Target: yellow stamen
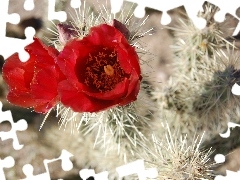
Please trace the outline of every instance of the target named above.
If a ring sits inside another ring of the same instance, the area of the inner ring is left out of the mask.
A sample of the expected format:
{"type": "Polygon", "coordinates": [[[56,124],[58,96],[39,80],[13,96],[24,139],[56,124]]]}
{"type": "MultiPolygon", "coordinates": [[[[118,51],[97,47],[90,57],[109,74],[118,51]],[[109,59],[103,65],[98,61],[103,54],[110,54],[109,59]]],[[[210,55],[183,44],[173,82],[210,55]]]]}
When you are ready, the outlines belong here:
{"type": "Polygon", "coordinates": [[[114,75],[114,68],[110,65],[106,65],[105,67],[104,65],[104,70],[106,74],[110,76],[114,75]]]}

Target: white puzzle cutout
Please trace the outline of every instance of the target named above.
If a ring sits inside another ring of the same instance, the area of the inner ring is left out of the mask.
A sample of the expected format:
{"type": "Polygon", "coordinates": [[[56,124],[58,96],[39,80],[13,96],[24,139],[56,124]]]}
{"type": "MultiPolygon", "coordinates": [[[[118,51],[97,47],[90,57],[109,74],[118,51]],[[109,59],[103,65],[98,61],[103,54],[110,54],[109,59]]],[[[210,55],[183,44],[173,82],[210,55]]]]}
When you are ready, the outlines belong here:
{"type": "MultiPolygon", "coordinates": [[[[170,23],[171,22],[171,18],[167,12],[168,11],[181,6],[184,6],[186,11],[189,18],[193,20],[195,26],[201,29],[205,27],[206,23],[204,19],[197,17],[198,12],[203,10],[202,6],[206,0],[199,0],[195,1],[191,0],[177,0],[179,1],[173,0],[162,1],[150,0],[124,0],[130,2],[137,3],[138,5],[134,12],[135,16],[140,18],[144,16],[145,14],[145,7],[148,7],[157,10],[162,11],[163,14],[160,22],[161,22],[162,25],[166,25],[170,23]]],[[[233,34],[233,36],[237,35],[240,30],[240,16],[239,18],[236,14],[236,10],[240,7],[240,1],[232,0],[225,2],[227,1],[213,0],[207,0],[207,2],[209,2],[219,7],[220,11],[216,14],[215,20],[221,22],[224,20],[226,14],[228,13],[232,15],[239,20],[238,24],[233,34]]],[[[120,11],[121,6],[123,2],[123,0],[118,0],[120,1],[115,2],[115,0],[111,0],[111,3],[112,13],[116,13],[120,11]]]]}
{"type": "Polygon", "coordinates": [[[9,156],[5,158],[2,160],[0,157],[0,179],[2,180],[6,180],[4,173],[3,168],[10,168],[14,166],[15,162],[13,158],[14,157],[9,156]]]}
{"type": "Polygon", "coordinates": [[[226,171],[226,176],[224,176],[220,175],[215,178],[215,180],[239,180],[240,178],[240,171],[236,172],[231,171],[227,170],[226,171]]]}
{"type": "Polygon", "coordinates": [[[116,170],[121,178],[123,178],[125,176],[134,175],[132,174],[137,174],[139,180],[146,180],[146,178],[157,178],[158,176],[158,174],[157,169],[153,168],[145,169],[144,162],[143,158],[138,160],[116,168],[116,170]]]}
{"type": "Polygon", "coordinates": [[[4,59],[16,52],[19,52],[19,57],[20,57],[22,61],[26,61],[29,57],[28,53],[24,50],[24,47],[32,42],[33,42],[33,36],[35,35],[35,31],[34,28],[30,27],[29,27],[25,29],[25,34],[26,38],[25,40],[14,38],[6,37],[6,23],[8,22],[13,24],[17,24],[20,22],[20,18],[19,14],[16,13],[12,14],[8,14],[8,12],[9,0],[1,0],[0,7],[0,33],[0,53],[4,58],[4,59]]]}
{"type": "Polygon", "coordinates": [[[73,164],[71,160],[70,159],[73,155],[67,151],[63,149],[60,156],[58,158],[50,160],[45,159],[43,162],[44,166],[46,170],[46,172],[41,174],[35,175],[33,175],[33,166],[30,164],[25,164],[22,169],[24,174],[25,174],[26,178],[20,180],[51,180],[50,173],[49,174],[48,164],[49,164],[56,161],[61,160],[61,166],[64,171],[68,171],[72,169],[73,168],[73,164]]]}
{"type": "Polygon", "coordinates": [[[84,180],[86,180],[90,177],[94,177],[94,180],[108,180],[108,172],[106,171],[96,174],[95,175],[95,171],[92,169],[83,169],[79,171],[79,176],[84,180]]]}
{"type": "MultiPolygon", "coordinates": [[[[29,59],[29,55],[24,49],[24,47],[33,42],[33,37],[36,33],[34,28],[32,27],[28,27],[25,29],[25,33],[26,39],[20,39],[16,38],[6,37],[6,23],[8,22],[12,24],[18,24],[20,21],[20,17],[18,13],[8,14],[8,12],[9,0],[1,0],[0,3],[0,34],[0,53],[4,58],[5,59],[9,57],[11,55],[16,52],[18,52],[20,60],[24,62],[28,60],[29,59]]],[[[54,20],[58,20],[62,22],[66,21],[67,17],[67,13],[63,11],[56,12],[55,9],[56,0],[48,0],[48,17],[49,21],[54,20]]],[[[35,9],[34,0],[25,0],[24,7],[25,10],[29,11],[35,9]]],[[[73,0],[75,1],[71,4],[76,7],[81,5],[81,3],[76,3],[77,0],[73,0]]]]}
{"type": "Polygon", "coordinates": [[[13,141],[13,147],[15,150],[19,150],[23,148],[24,145],[20,145],[19,142],[16,132],[19,131],[23,131],[27,129],[28,125],[26,121],[27,120],[22,119],[16,122],[13,121],[12,115],[10,110],[2,112],[2,102],[0,102],[0,124],[5,121],[8,121],[11,125],[11,130],[7,132],[1,132],[0,130],[0,137],[2,141],[9,139],[12,139],[13,141]]]}
{"type": "MultiPolygon", "coordinates": [[[[20,17],[18,13],[8,14],[9,0],[1,0],[0,3],[0,53],[5,59],[15,52],[18,52],[21,60],[25,61],[30,57],[24,49],[24,47],[33,42],[33,37],[35,34],[35,30],[31,27],[27,27],[25,30],[26,40],[6,37],[6,23],[18,24],[20,21],[20,17]]],[[[171,18],[167,12],[168,11],[180,6],[184,6],[188,15],[197,27],[202,28],[205,26],[205,20],[197,17],[197,13],[202,10],[202,5],[206,0],[199,0],[195,1],[191,0],[171,0],[165,1],[147,0],[126,0],[126,1],[138,3],[138,5],[134,13],[137,17],[141,17],[145,15],[144,7],[149,7],[163,12],[163,16],[159,22],[165,25],[171,23],[171,18]]],[[[73,165],[70,159],[73,155],[65,150],[63,150],[59,158],[43,161],[46,171],[45,173],[34,176],[33,173],[33,165],[27,164],[22,167],[23,171],[26,176],[25,180],[38,180],[42,179],[46,180],[50,178],[49,170],[47,165],[52,162],[59,160],[62,160],[62,167],[64,171],[72,170],[73,165]]],[[[14,124],[11,112],[9,111],[2,112],[2,104],[0,101],[0,123],[4,121],[9,121],[13,128],[8,132],[0,132],[0,136],[2,140],[13,139],[13,146],[15,150],[21,149],[25,145],[20,145],[17,136],[16,131],[23,131],[27,129],[27,124],[25,120],[20,120],[14,124]]],[[[215,19],[220,22],[222,21],[227,13],[232,15],[239,20],[238,24],[233,34],[233,36],[238,34],[240,30],[240,18],[236,14],[237,7],[240,7],[240,1],[232,0],[225,1],[217,0],[209,0],[209,2],[219,7],[220,11],[216,14],[215,19]]],[[[67,19],[67,15],[65,11],[55,12],[55,8],[56,0],[48,0],[48,19],[52,20],[56,19],[63,23],[67,19]]],[[[9,156],[2,160],[0,158],[0,180],[5,180],[3,168],[8,168],[13,167],[15,163],[13,157],[9,156]]],[[[227,171],[227,176],[217,176],[214,180],[236,179],[240,179],[240,171],[237,172],[227,171]]],[[[84,176],[84,172],[88,172],[96,178],[107,178],[108,172],[103,172],[96,175],[94,171],[88,170],[90,171],[80,171],[79,175],[87,178],[88,176],[84,176]]],[[[111,0],[112,10],[113,13],[120,11],[123,0],[111,0]]],[[[28,11],[35,9],[34,0],[25,0],[24,7],[28,11]]],[[[128,174],[129,167],[134,167],[130,165],[128,168],[120,167],[115,169],[123,176],[128,174]]],[[[147,170],[142,169],[145,173],[145,177],[155,176],[157,172],[152,169],[147,170]]],[[[71,7],[76,8],[81,6],[81,0],[71,0],[71,7]]],[[[220,163],[224,161],[223,155],[216,156],[215,161],[220,163]]],[[[232,90],[232,94],[240,95],[239,87],[237,91],[235,85],[232,90]]],[[[224,136],[230,136],[230,126],[227,132],[224,136]]]]}
{"type": "Polygon", "coordinates": [[[24,9],[28,11],[30,11],[34,9],[35,5],[34,4],[34,0],[25,0],[24,5],[24,9]]]}

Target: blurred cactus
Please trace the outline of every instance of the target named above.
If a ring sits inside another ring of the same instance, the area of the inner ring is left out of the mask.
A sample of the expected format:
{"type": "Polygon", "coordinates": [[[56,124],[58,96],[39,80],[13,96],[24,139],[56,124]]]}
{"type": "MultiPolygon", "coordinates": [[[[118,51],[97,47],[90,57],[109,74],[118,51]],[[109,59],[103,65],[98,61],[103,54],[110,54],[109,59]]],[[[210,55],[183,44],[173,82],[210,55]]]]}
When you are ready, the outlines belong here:
{"type": "MultiPolygon", "coordinates": [[[[187,134],[191,143],[194,139],[194,135],[200,135],[205,131],[205,135],[202,140],[204,147],[215,149],[219,149],[218,143],[224,146],[217,137],[221,133],[225,132],[229,121],[237,123],[240,122],[238,114],[236,111],[240,106],[240,101],[239,97],[232,94],[231,90],[233,85],[240,82],[239,65],[239,56],[238,51],[233,42],[231,43],[225,39],[232,30],[226,23],[219,23],[214,20],[214,16],[218,8],[206,2],[203,12],[199,13],[199,16],[205,19],[207,23],[206,27],[202,30],[195,27],[192,21],[180,19],[177,27],[167,27],[173,31],[175,42],[172,47],[174,55],[174,61],[172,65],[173,70],[173,75],[166,84],[163,84],[161,89],[157,89],[152,93],[154,98],[158,101],[161,119],[168,121],[170,129],[177,130],[178,128],[181,135],[187,134]]],[[[163,138],[164,134],[163,131],[157,131],[163,138]]],[[[230,149],[228,146],[222,149],[230,149]]]]}
{"type": "Polygon", "coordinates": [[[178,180],[197,179],[213,179],[214,173],[212,169],[216,164],[209,158],[212,152],[211,148],[208,150],[200,150],[201,141],[204,135],[201,135],[200,138],[194,136],[192,142],[187,141],[190,139],[186,136],[181,136],[177,130],[173,134],[166,123],[164,134],[165,132],[165,137],[159,137],[155,135],[152,135],[152,142],[151,139],[144,148],[144,153],[140,152],[140,157],[145,159],[148,168],[157,168],[158,172],[157,180],[174,179],[178,180]]]}

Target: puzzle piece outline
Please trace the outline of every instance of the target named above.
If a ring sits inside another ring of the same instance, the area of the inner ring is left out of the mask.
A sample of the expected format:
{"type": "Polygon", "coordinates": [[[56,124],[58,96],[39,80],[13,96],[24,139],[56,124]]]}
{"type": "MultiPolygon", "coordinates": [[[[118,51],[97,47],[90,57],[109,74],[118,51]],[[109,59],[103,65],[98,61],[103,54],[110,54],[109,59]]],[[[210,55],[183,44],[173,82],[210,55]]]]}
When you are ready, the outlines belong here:
{"type": "MultiPolygon", "coordinates": [[[[180,0],[176,2],[175,0],[169,0],[168,3],[163,4],[159,2],[152,0],[145,1],[141,0],[124,0],[130,2],[137,3],[138,5],[133,13],[138,16],[143,16],[145,13],[144,7],[149,7],[164,12],[161,19],[161,23],[165,25],[171,22],[171,18],[167,12],[168,11],[178,7],[182,5],[184,6],[188,15],[193,21],[196,26],[200,28],[205,27],[206,22],[204,19],[197,17],[198,10],[202,10],[202,6],[205,0],[192,1],[190,0],[180,0]]],[[[4,56],[5,59],[15,52],[19,52],[19,56],[22,61],[26,61],[29,57],[28,53],[22,48],[24,47],[32,42],[33,42],[33,37],[36,33],[34,29],[30,29],[28,33],[26,32],[25,34],[27,38],[23,40],[15,38],[11,38],[5,37],[5,32],[0,31],[0,41],[3,42],[8,42],[8,43],[0,45],[0,54],[4,56]],[[15,50],[11,50],[13,46],[13,44],[17,44],[15,50]]],[[[237,10],[237,5],[233,9],[232,3],[237,3],[233,0],[229,0],[232,2],[227,4],[232,4],[227,6],[228,10],[221,10],[226,7],[224,3],[220,1],[214,0],[209,0],[207,1],[220,7],[220,11],[218,12],[216,17],[221,17],[223,18],[226,13],[229,13],[239,20],[239,21],[233,34],[233,36],[237,34],[240,30],[240,17],[231,11],[237,10]]],[[[63,11],[55,12],[55,8],[56,0],[48,0],[48,19],[51,20],[57,19],[61,22],[64,22],[67,18],[67,14],[63,11]]],[[[9,0],[4,0],[0,13],[1,17],[4,17],[4,13],[6,13],[6,9],[8,8],[9,0]]],[[[123,0],[119,0],[117,4],[119,7],[113,6],[113,0],[111,0],[112,8],[112,12],[116,13],[116,12],[120,10],[120,6],[123,2],[123,0]]],[[[6,31],[6,24],[10,20],[3,20],[4,18],[0,21],[0,27],[6,31]]],[[[77,4],[77,0],[71,0],[71,6],[74,8],[81,5],[81,1],[77,4]]],[[[24,7],[27,2],[32,2],[34,7],[34,2],[31,0],[25,0],[24,7]]],[[[8,14],[6,17],[12,16],[14,14],[8,14]]],[[[31,8],[26,9],[30,10],[31,8]]]]}
{"type": "MultiPolygon", "coordinates": [[[[206,2],[212,3],[220,8],[220,10],[216,15],[215,17],[214,17],[216,21],[220,22],[222,22],[218,20],[220,19],[224,20],[226,14],[228,13],[234,16],[239,21],[232,35],[234,36],[237,35],[240,30],[240,16],[239,18],[236,14],[236,10],[240,7],[240,0],[237,5],[237,2],[233,0],[228,1],[227,3],[223,1],[215,0],[200,0],[196,1],[188,0],[177,0],[179,1],[172,0],[168,0],[165,4],[158,2],[160,1],[150,0],[146,1],[142,0],[123,0],[125,1],[136,3],[138,4],[134,12],[134,16],[141,18],[145,15],[145,11],[144,8],[147,7],[160,11],[162,11],[163,14],[161,20],[162,25],[166,25],[170,23],[171,22],[171,18],[167,11],[174,9],[183,5],[189,18],[192,19],[192,20],[196,27],[200,28],[201,29],[205,27],[206,23],[204,19],[197,16],[198,12],[203,10],[202,9],[202,5],[206,2]],[[223,10],[223,9],[227,9],[228,10],[223,10]]],[[[112,6],[112,13],[116,13],[119,12],[121,7],[115,7],[113,4],[114,0],[111,0],[112,6]]],[[[121,5],[124,1],[122,0],[121,1],[121,5]]],[[[116,6],[119,6],[119,1],[116,6]]]]}
{"type": "MultiPolygon", "coordinates": [[[[20,22],[20,17],[18,13],[16,13],[8,14],[9,2],[9,0],[4,0],[0,2],[1,6],[0,7],[0,16],[2,17],[0,20],[0,42],[4,42],[5,43],[0,43],[0,54],[6,59],[10,56],[16,52],[20,55],[19,56],[20,60],[24,62],[28,60],[30,56],[29,55],[23,48],[33,42],[33,38],[36,33],[35,29],[31,27],[27,27],[24,31],[25,33],[26,39],[21,39],[9,37],[6,37],[6,23],[8,22],[14,24],[16,24],[20,22]]],[[[67,17],[67,13],[64,11],[60,11],[56,12],[55,9],[56,0],[48,0],[48,19],[49,21],[54,20],[58,20],[62,22],[66,21],[67,17]]],[[[33,0],[25,0],[24,7],[26,11],[28,11],[32,9],[32,8],[29,8],[28,4],[31,3],[31,5],[34,9],[35,6],[33,0]]],[[[73,6],[81,5],[81,3],[78,4],[75,2],[70,4],[73,6]]]]}
{"type": "Polygon", "coordinates": [[[2,107],[3,105],[1,101],[0,102],[0,124],[5,121],[8,121],[11,125],[11,130],[7,132],[0,132],[0,137],[2,141],[9,139],[12,139],[13,141],[13,148],[16,150],[18,150],[22,149],[24,145],[21,145],[19,142],[16,132],[19,131],[25,131],[27,129],[28,125],[26,120],[22,119],[21,119],[16,122],[13,121],[13,119],[12,114],[10,110],[2,112],[2,107]]]}
{"type": "MultiPolygon", "coordinates": [[[[139,3],[136,11],[138,10],[140,12],[139,14],[143,12],[142,9],[143,8],[147,6],[147,3],[150,3],[150,1],[144,4],[144,1],[139,1],[136,3],[139,3]],[[143,4],[141,4],[138,2],[143,2],[143,4]]],[[[172,10],[170,9],[165,8],[165,10],[163,12],[163,18],[170,18],[170,21],[169,19],[165,21],[165,23],[166,25],[169,21],[170,23],[171,18],[168,14],[167,11],[172,10]]],[[[31,33],[30,37],[29,35],[28,37],[29,33],[25,32],[27,39],[25,40],[21,40],[18,42],[26,42],[26,40],[28,40],[30,41],[29,43],[25,45],[21,45],[21,47],[24,47],[30,43],[31,43],[30,38],[31,36],[32,38],[35,33],[31,33]]],[[[11,47],[13,43],[13,42],[10,37],[9,39],[7,38],[5,39],[0,37],[1,42],[11,41],[12,42],[8,45],[6,46],[11,47]]],[[[219,16],[215,16],[219,19],[221,19],[222,15],[226,15],[227,11],[222,11],[221,7],[219,5],[220,9],[220,14],[217,15],[219,16]]],[[[196,11],[192,14],[189,12],[188,11],[188,15],[192,17],[193,19],[198,20],[196,19],[201,20],[196,17],[196,11]],[[190,13],[191,15],[189,15],[190,13]]],[[[234,35],[236,35],[240,29],[240,22],[239,22],[233,34],[234,35]]],[[[211,0],[207,1],[209,2],[216,5],[220,1],[211,0]]],[[[189,3],[188,5],[185,4],[186,11],[187,11],[191,8],[193,7],[191,6],[188,7],[189,3]]],[[[186,0],[181,0],[181,2],[185,3],[188,1],[186,0]]],[[[137,1],[135,0],[126,0],[129,1],[137,1]]],[[[22,51],[22,49],[18,51],[21,55],[20,51],[22,51]]],[[[14,40],[20,40],[15,38],[14,38],[14,40]]],[[[238,17],[237,18],[239,21],[240,19],[239,17],[238,17]]],[[[155,6],[151,8],[154,8],[155,10],[155,6]]],[[[230,4],[232,3],[227,2],[230,4]]],[[[201,8],[198,9],[201,10],[201,8]]],[[[162,21],[161,21],[162,23],[164,22],[162,21]]],[[[4,27],[2,26],[0,26],[0,27],[4,27]]],[[[139,13],[134,13],[137,14],[139,13]]],[[[10,13],[9,16],[10,18],[10,13]]],[[[31,27],[30,30],[31,32],[31,27]]],[[[18,44],[20,47],[19,43],[18,44]]],[[[0,48],[1,50],[1,45],[0,48]]],[[[48,0],[50,1],[52,0],[48,0]]],[[[179,0],[178,2],[180,2],[179,0]]],[[[199,0],[198,2],[200,2],[199,0]]],[[[204,0],[203,2],[205,2],[204,0]]],[[[196,3],[195,1],[194,3],[196,3]]],[[[172,9],[174,9],[173,7],[172,9]]],[[[15,15],[17,15],[16,13],[15,15]]],[[[233,13],[232,15],[234,15],[233,13]]],[[[6,22],[8,22],[7,20],[6,22]]],[[[2,49],[4,49],[3,47],[2,49]]],[[[0,54],[2,54],[1,52],[0,54]]],[[[27,29],[26,30],[27,32],[27,29]]],[[[15,42],[16,44],[16,41],[15,42]]]]}
{"type": "Polygon", "coordinates": [[[68,150],[63,149],[61,152],[61,154],[58,158],[50,159],[52,160],[47,159],[43,160],[43,162],[46,172],[40,174],[34,175],[33,174],[33,166],[30,164],[25,164],[22,168],[23,172],[26,177],[26,178],[20,180],[51,180],[50,174],[49,170],[48,165],[49,164],[56,161],[61,160],[61,166],[64,171],[69,171],[73,168],[73,164],[71,160],[69,159],[74,155],[67,151],[68,150]]]}
{"type": "Polygon", "coordinates": [[[8,156],[3,159],[0,158],[0,179],[2,180],[6,180],[5,174],[4,173],[3,168],[10,168],[14,166],[15,165],[15,161],[13,157],[12,156],[8,156]]]}

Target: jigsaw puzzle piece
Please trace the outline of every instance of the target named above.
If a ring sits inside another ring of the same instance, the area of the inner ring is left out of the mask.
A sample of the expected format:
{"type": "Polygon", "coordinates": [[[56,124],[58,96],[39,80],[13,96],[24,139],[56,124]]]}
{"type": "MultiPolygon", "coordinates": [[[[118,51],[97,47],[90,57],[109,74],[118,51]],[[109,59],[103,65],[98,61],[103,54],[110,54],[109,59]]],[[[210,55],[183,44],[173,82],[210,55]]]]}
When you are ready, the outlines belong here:
{"type": "MultiPolygon", "coordinates": [[[[133,0],[126,0],[130,2],[137,3],[138,5],[134,11],[134,15],[139,18],[140,18],[144,17],[145,13],[145,7],[147,7],[158,10],[163,12],[162,18],[161,19],[161,23],[162,25],[166,25],[170,23],[171,21],[171,17],[167,14],[167,10],[168,11],[183,5],[189,17],[199,29],[203,29],[206,25],[206,20],[197,16],[198,12],[202,10],[202,6],[205,1],[206,0],[191,1],[193,0],[181,0],[177,1],[173,0],[168,0],[168,3],[166,3],[162,4],[161,2],[152,0],[145,1],[133,0]]],[[[239,20],[240,22],[240,17],[239,18],[236,14],[237,9],[240,7],[240,1],[231,0],[227,3],[223,1],[215,0],[208,0],[208,2],[212,3],[220,8],[220,11],[216,13],[215,18],[216,21],[223,22],[227,13],[229,13],[239,20]]],[[[120,4],[115,3],[115,1],[111,0],[112,12],[115,13],[120,11],[120,6],[121,8],[122,3],[122,1],[119,2],[120,4]]],[[[233,36],[237,35],[240,30],[240,23],[239,22],[233,34],[233,36]]]]}
{"type": "Polygon", "coordinates": [[[240,127],[240,124],[237,124],[232,122],[228,122],[228,128],[226,132],[224,133],[219,133],[219,135],[223,138],[228,138],[230,135],[230,128],[240,127]]]}
{"type": "Polygon", "coordinates": [[[226,159],[226,157],[222,154],[216,154],[214,158],[215,162],[219,164],[222,163],[224,163],[226,159]]]}
{"type": "MultiPolygon", "coordinates": [[[[240,96],[240,87],[236,82],[232,87],[231,92],[235,95],[240,96]]],[[[239,23],[238,24],[239,26],[239,23]]]]}
{"type": "MultiPolygon", "coordinates": [[[[202,18],[197,17],[197,14],[200,9],[201,11],[201,5],[203,4],[204,0],[193,1],[189,0],[177,0],[179,1],[173,0],[168,0],[168,3],[164,3],[164,4],[158,1],[152,0],[145,1],[133,0],[126,0],[138,4],[134,12],[134,15],[139,18],[140,18],[144,17],[145,13],[145,7],[147,7],[158,10],[163,12],[160,23],[163,25],[166,25],[170,23],[172,19],[171,18],[167,12],[168,11],[184,5],[187,13],[189,17],[193,20],[196,26],[201,29],[205,27],[206,25],[206,21],[202,18]]],[[[119,11],[121,9],[111,5],[113,6],[115,11],[119,11]]],[[[112,0],[111,3],[115,5],[115,1],[112,0]]]]}
{"type": "Polygon", "coordinates": [[[8,13],[9,0],[3,0],[5,1],[1,1],[0,12],[0,37],[0,47],[0,53],[4,58],[5,59],[11,55],[16,52],[19,52],[20,54],[20,59],[24,61],[26,61],[29,57],[29,55],[23,50],[25,46],[33,42],[33,37],[35,33],[35,31],[32,27],[31,29],[30,27],[25,30],[25,34],[27,38],[27,39],[24,40],[20,39],[6,37],[6,23],[8,22],[14,24],[16,24],[20,22],[20,15],[15,13],[9,14],[8,13]]]}
{"type": "Polygon", "coordinates": [[[233,36],[236,36],[240,30],[240,16],[239,18],[236,14],[237,10],[240,6],[240,1],[231,0],[227,0],[229,1],[227,3],[223,1],[213,0],[209,0],[207,1],[219,7],[220,9],[221,10],[217,12],[214,17],[216,21],[221,22],[223,22],[225,19],[226,14],[228,13],[235,17],[235,18],[239,20],[237,27],[236,26],[234,33],[233,31],[233,36]]]}
{"type": "Polygon", "coordinates": [[[49,164],[56,161],[60,160],[62,161],[61,165],[63,170],[65,171],[69,171],[73,168],[73,164],[71,160],[70,159],[73,155],[69,152],[63,149],[60,156],[57,158],[49,160],[45,159],[43,162],[44,166],[45,166],[46,172],[41,174],[35,175],[33,175],[33,166],[31,164],[27,164],[23,166],[22,170],[26,177],[25,179],[20,179],[23,180],[51,180],[48,165],[49,164]]]}
{"type": "Polygon", "coordinates": [[[71,3],[70,4],[72,8],[80,8],[81,4],[81,0],[71,0],[71,3]]]}
{"type": "Polygon", "coordinates": [[[139,18],[143,18],[145,15],[145,6],[143,4],[139,4],[136,8],[134,12],[135,17],[139,18]]]}
{"type": "Polygon", "coordinates": [[[217,12],[214,17],[216,21],[223,22],[225,18],[225,16],[228,12],[230,14],[239,20],[240,20],[240,19],[236,14],[237,9],[240,7],[240,1],[232,0],[228,0],[228,2],[227,3],[223,1],[215,0],[209,0],[207,1],[219,7],[220,9],[221,10],[217,12]]]}
{"type": "Polygon", "coordinates": [[[24,4],[24,8],[25,10],[30,11],[34,9],[34,0],[25,0],[24,4]]]}
{"type": "Polygon", "coordinates": [[[67,20],[67,15],[65,11],[63,11],[55,12],[55,8],[56,0],[48,0],[48,18],[50,21],[55,19],[61,21],[59,22],[63,22],[67,20]]]}
{"type": "Polygon", "coordinates": [[[3,169],[4,168],[10,168],[14,166],[15,162],[13,158],[14,157],[9,156],[5,158],[3,159],[4,160],[0,159],[0,179],[2,180],[6,180],[5,175],[3,169]]]}
{"type": "Polygon", "coordinates": [[[240,30],[240,22],[239,20],[237,27],[236,25],[235,31],[234,31],[232,36],[237,36],[239,34],[240,30]]]}
{"type": "Polygon", "coordinates": [[[186,1],[184,5],[186,12],[188,16],[193,22],[196,27],[200,29],[202,29],[206,27],[206,20],[197,16],[200,10],[201,12],[203,11],[203,7],[202,7],[204,2],[206,1],[204,0],[193,1],[191,0],[184,0],[186,1]]]}
{"type": "MultiPolygon", "coordinates": [[[[6,28],[6,22],[9,22],[13,24],[18,24],[20,22],[20,18],[19,14],[15,13],[9,14],[8,13],[9,0],[3,0],[5,1],[1,1],[0,12],[0,18],[1,16],[0,23],[0,38],[3,37],[5,37],[6,31],[5,32],[6,28]]],[[[3,42],[2,40],[1,42],[3,42]]]]}
{"type": "Polygon", "coordinates": [[[146,2],[146,6],[150,8],[155,9],[161,11],[162,11],[162,16],[160,22],[162,25],[166,25],[170,23],[172,19],[171,18],[167,12],[168,11],[174,9],[183,5],[184,4],[184,0],[177,0],[179,1],[172,0],[168,0],[168,3],[164,3],[164,6],[163,4],[158,2],[159,1],[150,0],[150,2],[146,2]]]}
{"type": "Polygon", "coordinates": [[[108,172],[106,171],[96,174],[95,175],[95,171],[92,169],[83,169],[79,171],[79,175],[83,180],[87,180],[91,177],[95,179],[93,180],[108,180],[108,172]]]}
{"type": "Polygon", "coordinates": [[[61,154],[59,158],[58,159],[58,160],[62,160],[62,161],[61,165],[63,170],[65,171],[69,171],[73,168],[73,164],[71,160],[70,161],[70,157],[71,157],[74,155],[72,154],[67,151],[63,149],[61,154]]]}
{"type": "MultiPolygon", "coordinates": [[[[6,59],[11,55],[16,52],[18,52],[20,60],[24,62],[28,60],[29,59],[29,55],[24,49],[24,47],[33,42],[33,36],[34,36],[36,32],[34,28],[30,27],[25,28],[25,33],[26,39],[20,39],[8,37],[6,37],[6,23],[8,22],[12,24],[16,24],[20,22],[20,18],[19,14],[14,13],[10,14],[8,14],[9,2],[9,0],[3,0],[5,1],[1,1],[0,12],[1,19],[0,20],[0,41],[5,43],[0,43],[0,54],[6,59]]],[[[55,12],[55,8],[56,0],[48,0],[48,20],[52,20],[56,19],[62,22],[66,21],[67,17],[67,13],[63,11],[55,12]]],[[[34,1],[32,0],[25,0],[24,5],[25,10],[31,11],[30,10],[34,9],[34,1]]],[[[72,4],[72,5],[76,6],[80,4],[78,3],[77,5],[77,0],[74,0],[72,4]]]]}
{"type": "Polygon", "coordinates": [[[19,131],[23,131],[27,129],[28,125],[26,121],[27,120],[22,119],[15,123],[13,120],[12,116],[11,111],[2,111],[2,104],[0,101],[0,123],[2,123],[4,121],[8,121],[11,125],[11,130],[7,132],[0,132],[0,137],[2,140],[3,141],[9,139],[13,139],[13,147],[15,150],[19,150],[23,148],[23,145],[20,145],[18,139],[16,132],[19,131]]]}
{"type": "MultiPolygon", "coordinates": [[[[18,13],[21,19],[19,23],[15,25],[9,21],[7,22],[6,29],[6,37],[12,38],[25,39],[26,39],[26,36],[24,34],[24,29],[29,26],[32,26],[31,24],[27,24],[29,25],[24,27],[23,25],[26,25],[23,23],[22,25],[22,20],[25,21],[31,17],[31,16],[35,16],[35,11],[30,12],[34,7],[34,5],[33,0],[18,0],[20,1],[9,0],[8,11],[9,15],[11,13],[18,13]]],[[[35,28],[34,25],[33,26],[35,28]]]]}
{"type": "Polygon", "coordinates": [[[125,176],[134,175],[132,174],[137,174],[139,180],[146,180],[146,178],[157,178],[158,174],[157,169],[155,168],[150,168],[146,170],[145,171],[144,160],[142,159],[140,159],[133,162],[116,168],[116,170],[121,178],[123,178],[125,176]]]}
{"type": "Polygon", "coordinates": [[[22,169],[24,174],[25,174],[27,178],[23,179],[20,180],[51,180],[50,175],[48,171],[44,173],[36,175],[33,175],[33,166],[29,164],[25,164],[27,165],[24,165],[22,169]]]}
{"type": "MultiPolygon", "coordinates": [[[[162,18],[161,23],[165,23],[166,24],[170,23],[171,19],[169,15],[166,13],[166,9],[168,9],[168,7],[161,7],[160,9],[159,5],[162,3],[151,1],[152,2],[148,4],[146,1],[144,4],[143,0],[140,4],[137,0],[131,0],[131,2],[136,3],[138,3],[138,5],[135,10],[134,13],[135,17],[139,18],[143,18],[145,15],[145,8],[147,7],[159,10],[163,12],[163,14],[162,18]],[[149,7],[149,5],[151,6],[153,7],[149,7]],[[167,23],[166,21],[167,18],[167,23]]],[[[166,4],[166,6],[168,5],[170,4],[166,4]]]]}
{"type": "Polygon", "coordinates": [[[214,180],[236,180],[240,179],[240,171],[237,172],[226,170],[226,176],[224,176],[220,175],[216,176],[214,180]]]}
{"type": "Polygon", "coordinates": [[[117,0],[119,1],[114,0],[110,0],[111,8],[111,13],[114,14],[118,13],[120,10],[122,6],[123,2],[123,0],[117,0]]]}
{"type": "Polygon", "coordinates": [[[27,27],[25,30],[25,34],[27,38],[25,40],[14,38],[4,37],[0,37],[0,41],[5,43],[0,43],[0,54],[6,59],[11,55],[16,52],[20,53],[19,54],[19,57],[22,62],[24,62],[28,60],[30,56],[29,55],[24,49],[24,47],[33,42],[33,36],[35,35],[35,31],[34,28],[30,27],[27,27]]]}
{"type": "Polygon", "coordinates": [[[8,37],[22,39],[26,39],[26,37],[24,33],[25,28],[29,27],[33,27],[36,31],[36,35],[43,35],[41,34],[43,33],[38,31],[43,27],[43,21],[47,20],[47,14],[48,16],[47,7],[47,0],[42,1],[26,0],[21,0],[17,1],[13,0],[9,0],[9,13],[12,13],[16,11],[20,16],[20,22],[16,25],[15,25],[11,23],[7,23],[6,28],[6,36],[8,37]]]}

